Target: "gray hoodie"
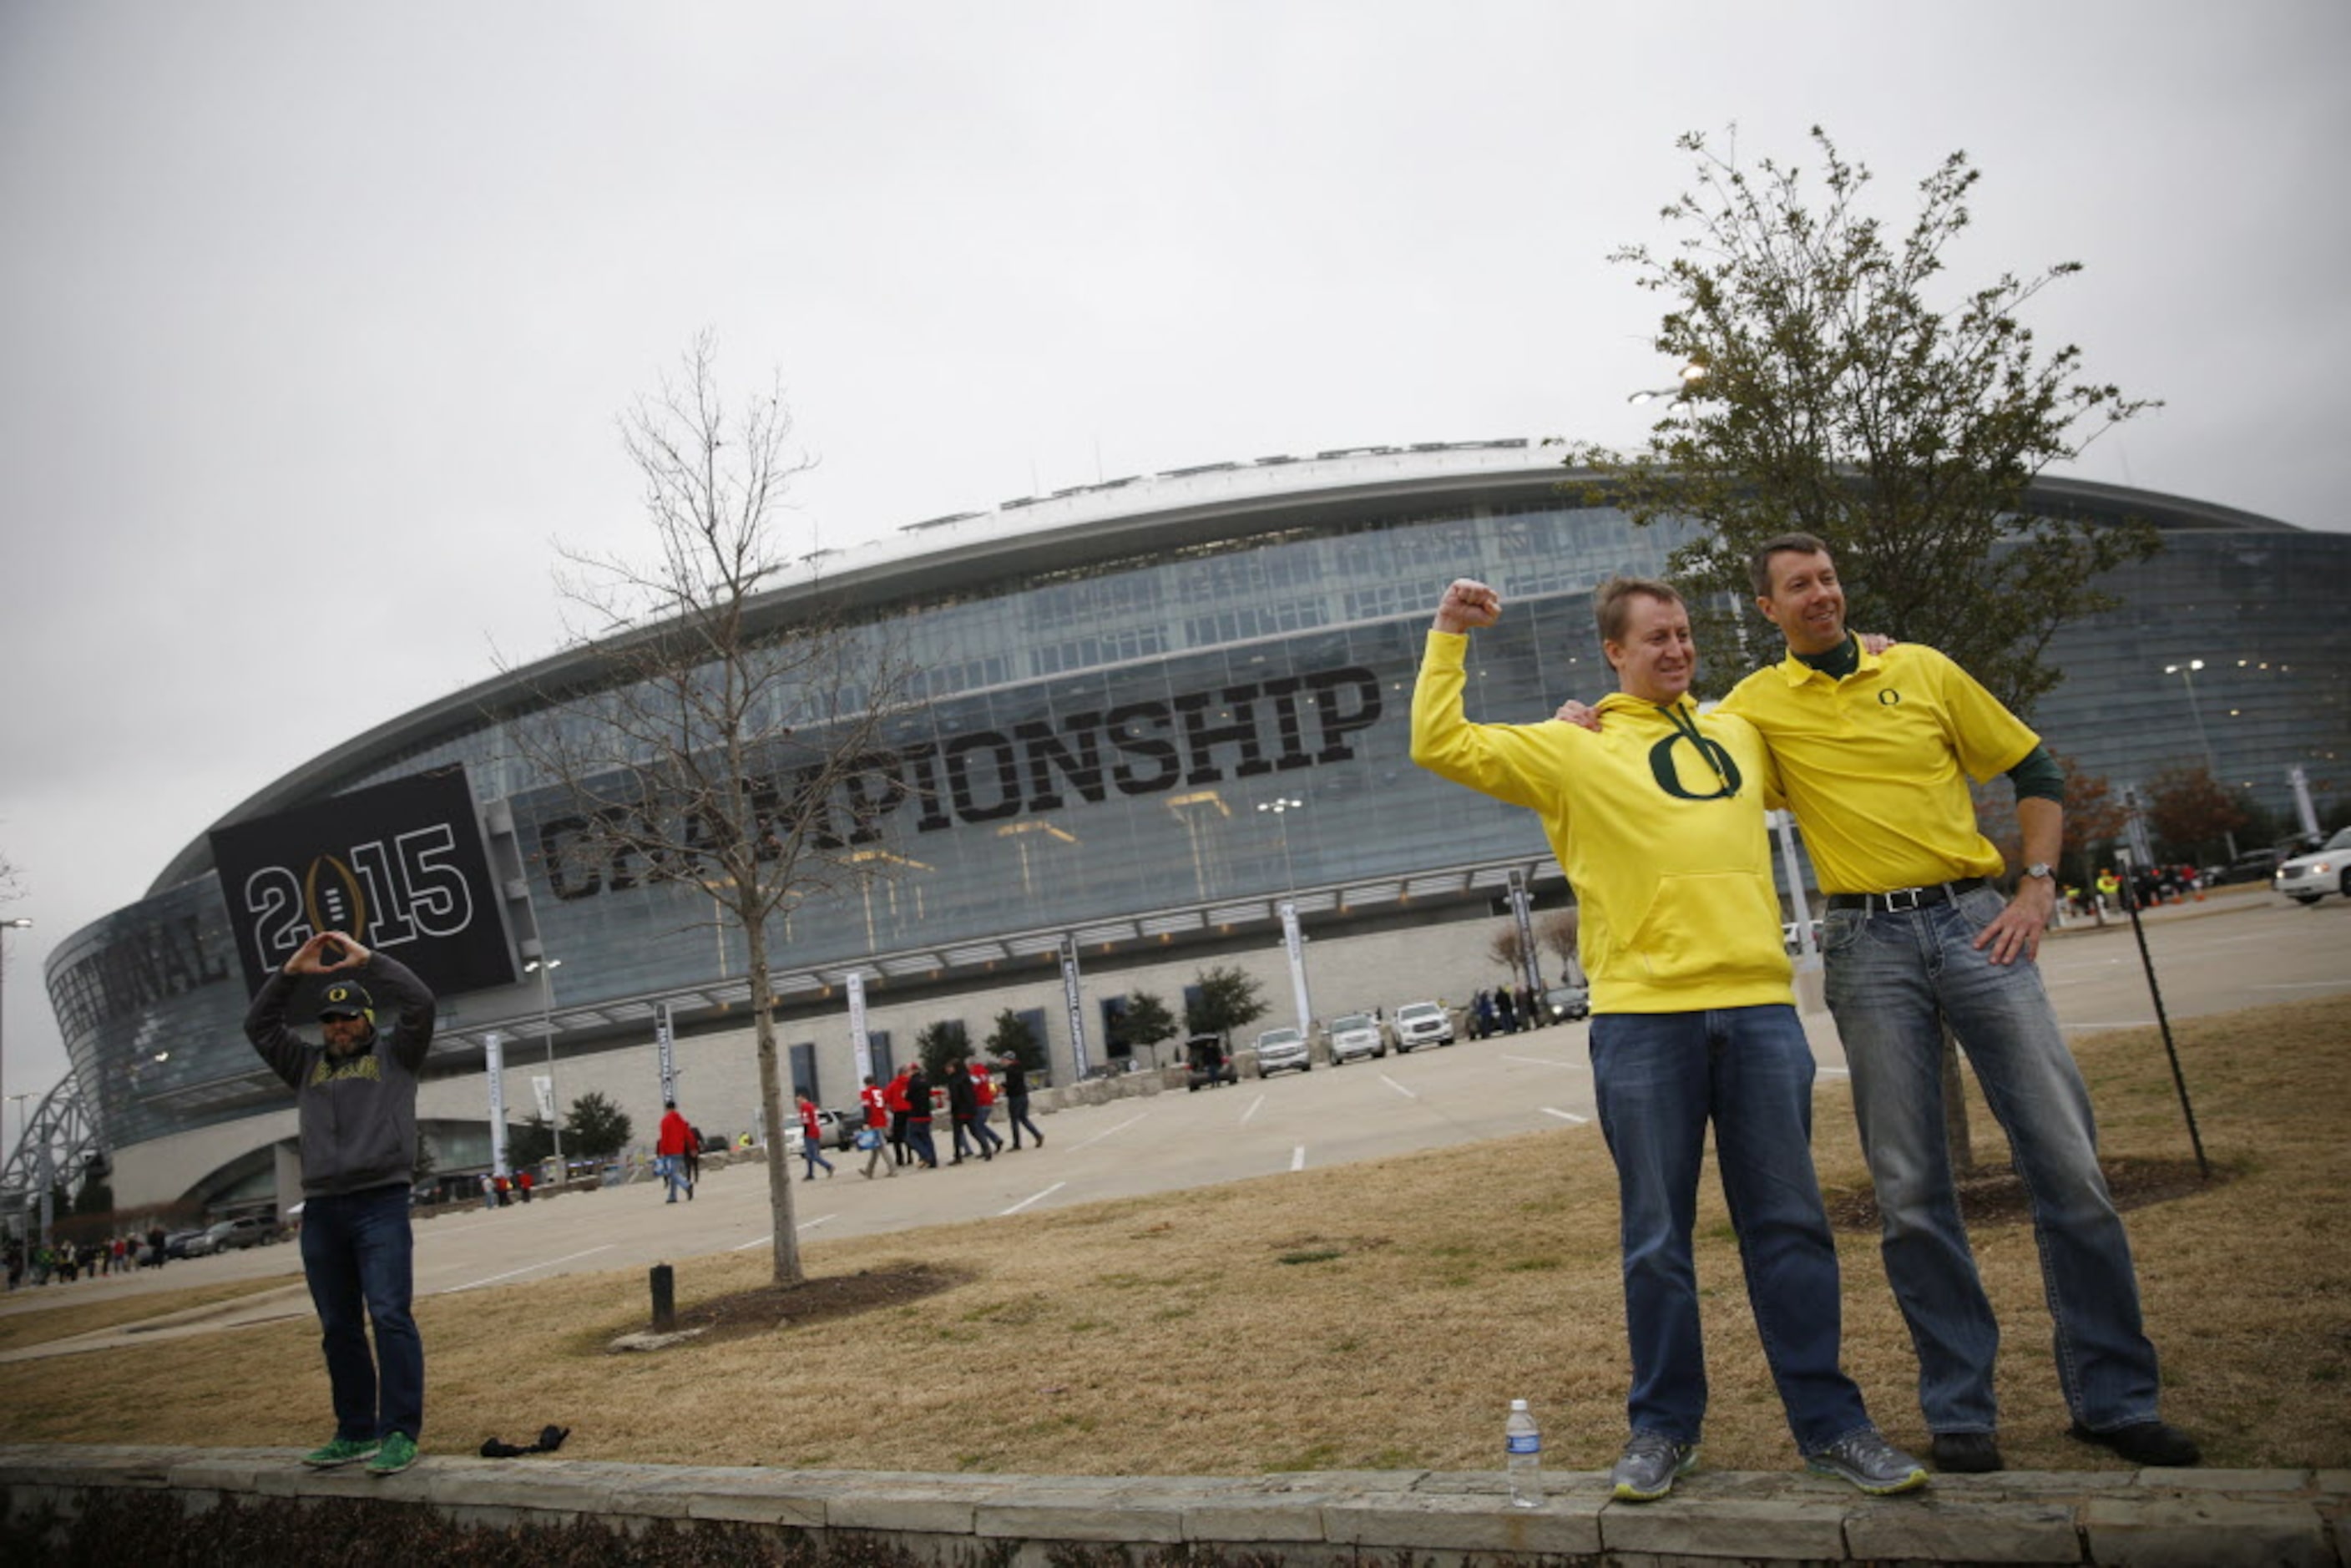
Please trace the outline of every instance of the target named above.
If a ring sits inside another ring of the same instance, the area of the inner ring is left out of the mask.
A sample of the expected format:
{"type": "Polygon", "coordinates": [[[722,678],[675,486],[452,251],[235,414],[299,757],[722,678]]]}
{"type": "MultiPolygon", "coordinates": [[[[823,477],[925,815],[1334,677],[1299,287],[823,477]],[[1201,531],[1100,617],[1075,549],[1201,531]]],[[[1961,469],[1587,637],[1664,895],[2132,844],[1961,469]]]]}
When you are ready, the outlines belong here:
{"type": "Polygon", "coordinates": [[[246,1037],[271,1069],[298,1093],[305,1197],[339,1195],[412,1181],[417,1145],[414,1112],[418,1078],[435,1025],[435,997],[412,970],[378,952],[358,969],[336,972],[368,988],[379,1012],[393,1015],[390,1031],[375,1028],[365,1051],[340,1062],[286,1027],[285,1014],[306,977],[277,972],[256,994],[246,1021],[246,1037]]]}

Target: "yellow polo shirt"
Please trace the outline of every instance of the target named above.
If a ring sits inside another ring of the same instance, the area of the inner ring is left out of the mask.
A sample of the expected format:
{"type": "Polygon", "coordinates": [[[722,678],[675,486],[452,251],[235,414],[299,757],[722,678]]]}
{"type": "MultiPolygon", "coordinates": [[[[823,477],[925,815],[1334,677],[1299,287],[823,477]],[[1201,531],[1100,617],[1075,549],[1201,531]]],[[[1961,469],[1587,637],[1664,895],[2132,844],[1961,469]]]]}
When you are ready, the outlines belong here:
{"type": "Polygon", "coordinates": [[[1750,725],[1698,710],[1686,697],[1668,708],[1616,693],[1602,700],[1599,734],[1557,721],[1528,726],[1469,724],[1462,715],[1466,636],[1431,632],[1414,697],[1412,754],[1416,764],[1479,792],[1534,810],[1581,903],[1580,953],[1596,1013],[1680,1012],[1793,1001],[1763,813],[1779,800],[1771,758],[1750,725]]]}
{"type": "Polygon", "coordinates": [[[1868,893],[2000,873],[2003,858],[1979,829],[1967,779],[1985,781],[2016,765],[2039,744],[2039,737],[1949,658],[1922,644],[1898,644],[1876,656],[1863,650],[1856,671],[1840,680],[1789,656],[1743,680],[1716,711],[1748,719],[1767,740],[1825,893],[1868,893]]]}

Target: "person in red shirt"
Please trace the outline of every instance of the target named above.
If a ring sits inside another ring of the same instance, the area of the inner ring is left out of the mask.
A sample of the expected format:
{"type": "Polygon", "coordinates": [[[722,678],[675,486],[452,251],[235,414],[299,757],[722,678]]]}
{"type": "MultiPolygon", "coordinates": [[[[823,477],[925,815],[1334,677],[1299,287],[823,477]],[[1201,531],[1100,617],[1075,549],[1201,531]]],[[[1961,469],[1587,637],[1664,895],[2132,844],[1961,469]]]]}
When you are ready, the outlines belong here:
{"type": "Polygon", "coordinates": [[[969,1061],[968,1070],[975,1098],[975,1108],[971,1117],[971,1133],[984,1158],[992,1158],[992,1154],[1002,1150],[1005,1139],[988,1125],[989,1118],[998,1095],[986,1060],[975,1057],[969,1061]]]}
{"type": "Polygon", "coordinates": [[[912,1069],[910,1065],[900,1068],[884,1090],[885,1106],[891,1116],[889,1140],[893,1150],[894,1166],[904,1166],[909,1160],[907,1139],[912,1103],[908,1090],[912,1069]]]}
{"type": "Polygon", "coordinates": [[[682,1186],[689,1202],[694,1195],[694,1185],[686,1176],[685,1160],[693,1137],[691,1129],[674,1101],[665,1102],[665,1113],[660,1124],[656,1148],[656,1166],[668,1186],[667,1203],[675,1203],[682,1186]]]}
{"type": "MultiPolygon", "coordinates": [[[[864,1112],[864,1126],[859,1136],[858,1146],[868,1151],[868,1157],[862,1174],[870,1180],[888,1150],[887,1132],[890,1117],[887,1092],[869,1073],[859,1096],[864,1112]]],[[[886,1176],[894,1178],[897,1166],[893,1160],[884,1166],[886,1176]]]]}
{"type": "Polygon", "coordinates": [[[812,1180],[818,1165],[822,1165],[828,1176],[835,1174],[834,1166],[821,1153],[823,1132],[816,1106],[806,1092],[797,1094],[797,1107],[802,1129],[801,1151],[806,1166],[803,1181],[812,1180]]]}

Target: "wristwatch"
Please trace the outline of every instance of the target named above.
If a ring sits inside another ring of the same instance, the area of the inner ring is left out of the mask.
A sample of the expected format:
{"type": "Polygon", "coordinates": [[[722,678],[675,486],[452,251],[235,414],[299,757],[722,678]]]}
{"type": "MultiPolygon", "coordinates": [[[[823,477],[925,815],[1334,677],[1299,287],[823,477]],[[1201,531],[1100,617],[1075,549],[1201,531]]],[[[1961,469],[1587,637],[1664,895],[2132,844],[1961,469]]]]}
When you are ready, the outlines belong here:
{"type": "Polygon", "coordinates": [[[2023,869],[2022,876],[2047,881],[2053,879],[2053,870],[2049,862],[2033,862],[2023,869]]]}

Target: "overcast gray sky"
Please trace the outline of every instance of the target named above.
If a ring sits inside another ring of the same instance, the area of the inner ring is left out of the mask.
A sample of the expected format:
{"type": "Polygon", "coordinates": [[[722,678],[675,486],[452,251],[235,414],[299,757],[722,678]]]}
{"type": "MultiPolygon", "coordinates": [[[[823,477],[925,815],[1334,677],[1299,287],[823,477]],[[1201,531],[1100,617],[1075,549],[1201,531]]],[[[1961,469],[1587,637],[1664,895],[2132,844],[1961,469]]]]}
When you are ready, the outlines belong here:
{"type": "Polygon", "coordinates": [[[2351,144],[2351,10],[2335,0],[2031,4],[378,4],[0,0],[0,852],[22,873],[5,986],[5,1088],[46,1092],[67,1069],[39,976],[52,944],[141,894],[172,853],[270,779],[362,729],[559,645],[549,541],[627,549],[642,531],[614,417],[708,327],[738,388],[779,373],[818,468],[797,497],[824,544],[1104,476],[1338,445],[1548,434],[1631,444],[1645,426],[1625,395],[1672,374],[1647,346],[1658,307],[1607,253],[1662,235],[1656,210],[1690,182],[1676,135],[1737,125],[1740,154],[1803,158],[1813,122],[1874,171],[1890,216],[1945,153],[1965,148],[1983,171],[1959,277],[2077,258],[2089,269],[2034,308],[2043,341],[2082,343],[2089,372],[2168,407],[2093,447],[2074,472],[2341,530],[2341,367],[2351,360],[2342,149],[2351,144]]]}

